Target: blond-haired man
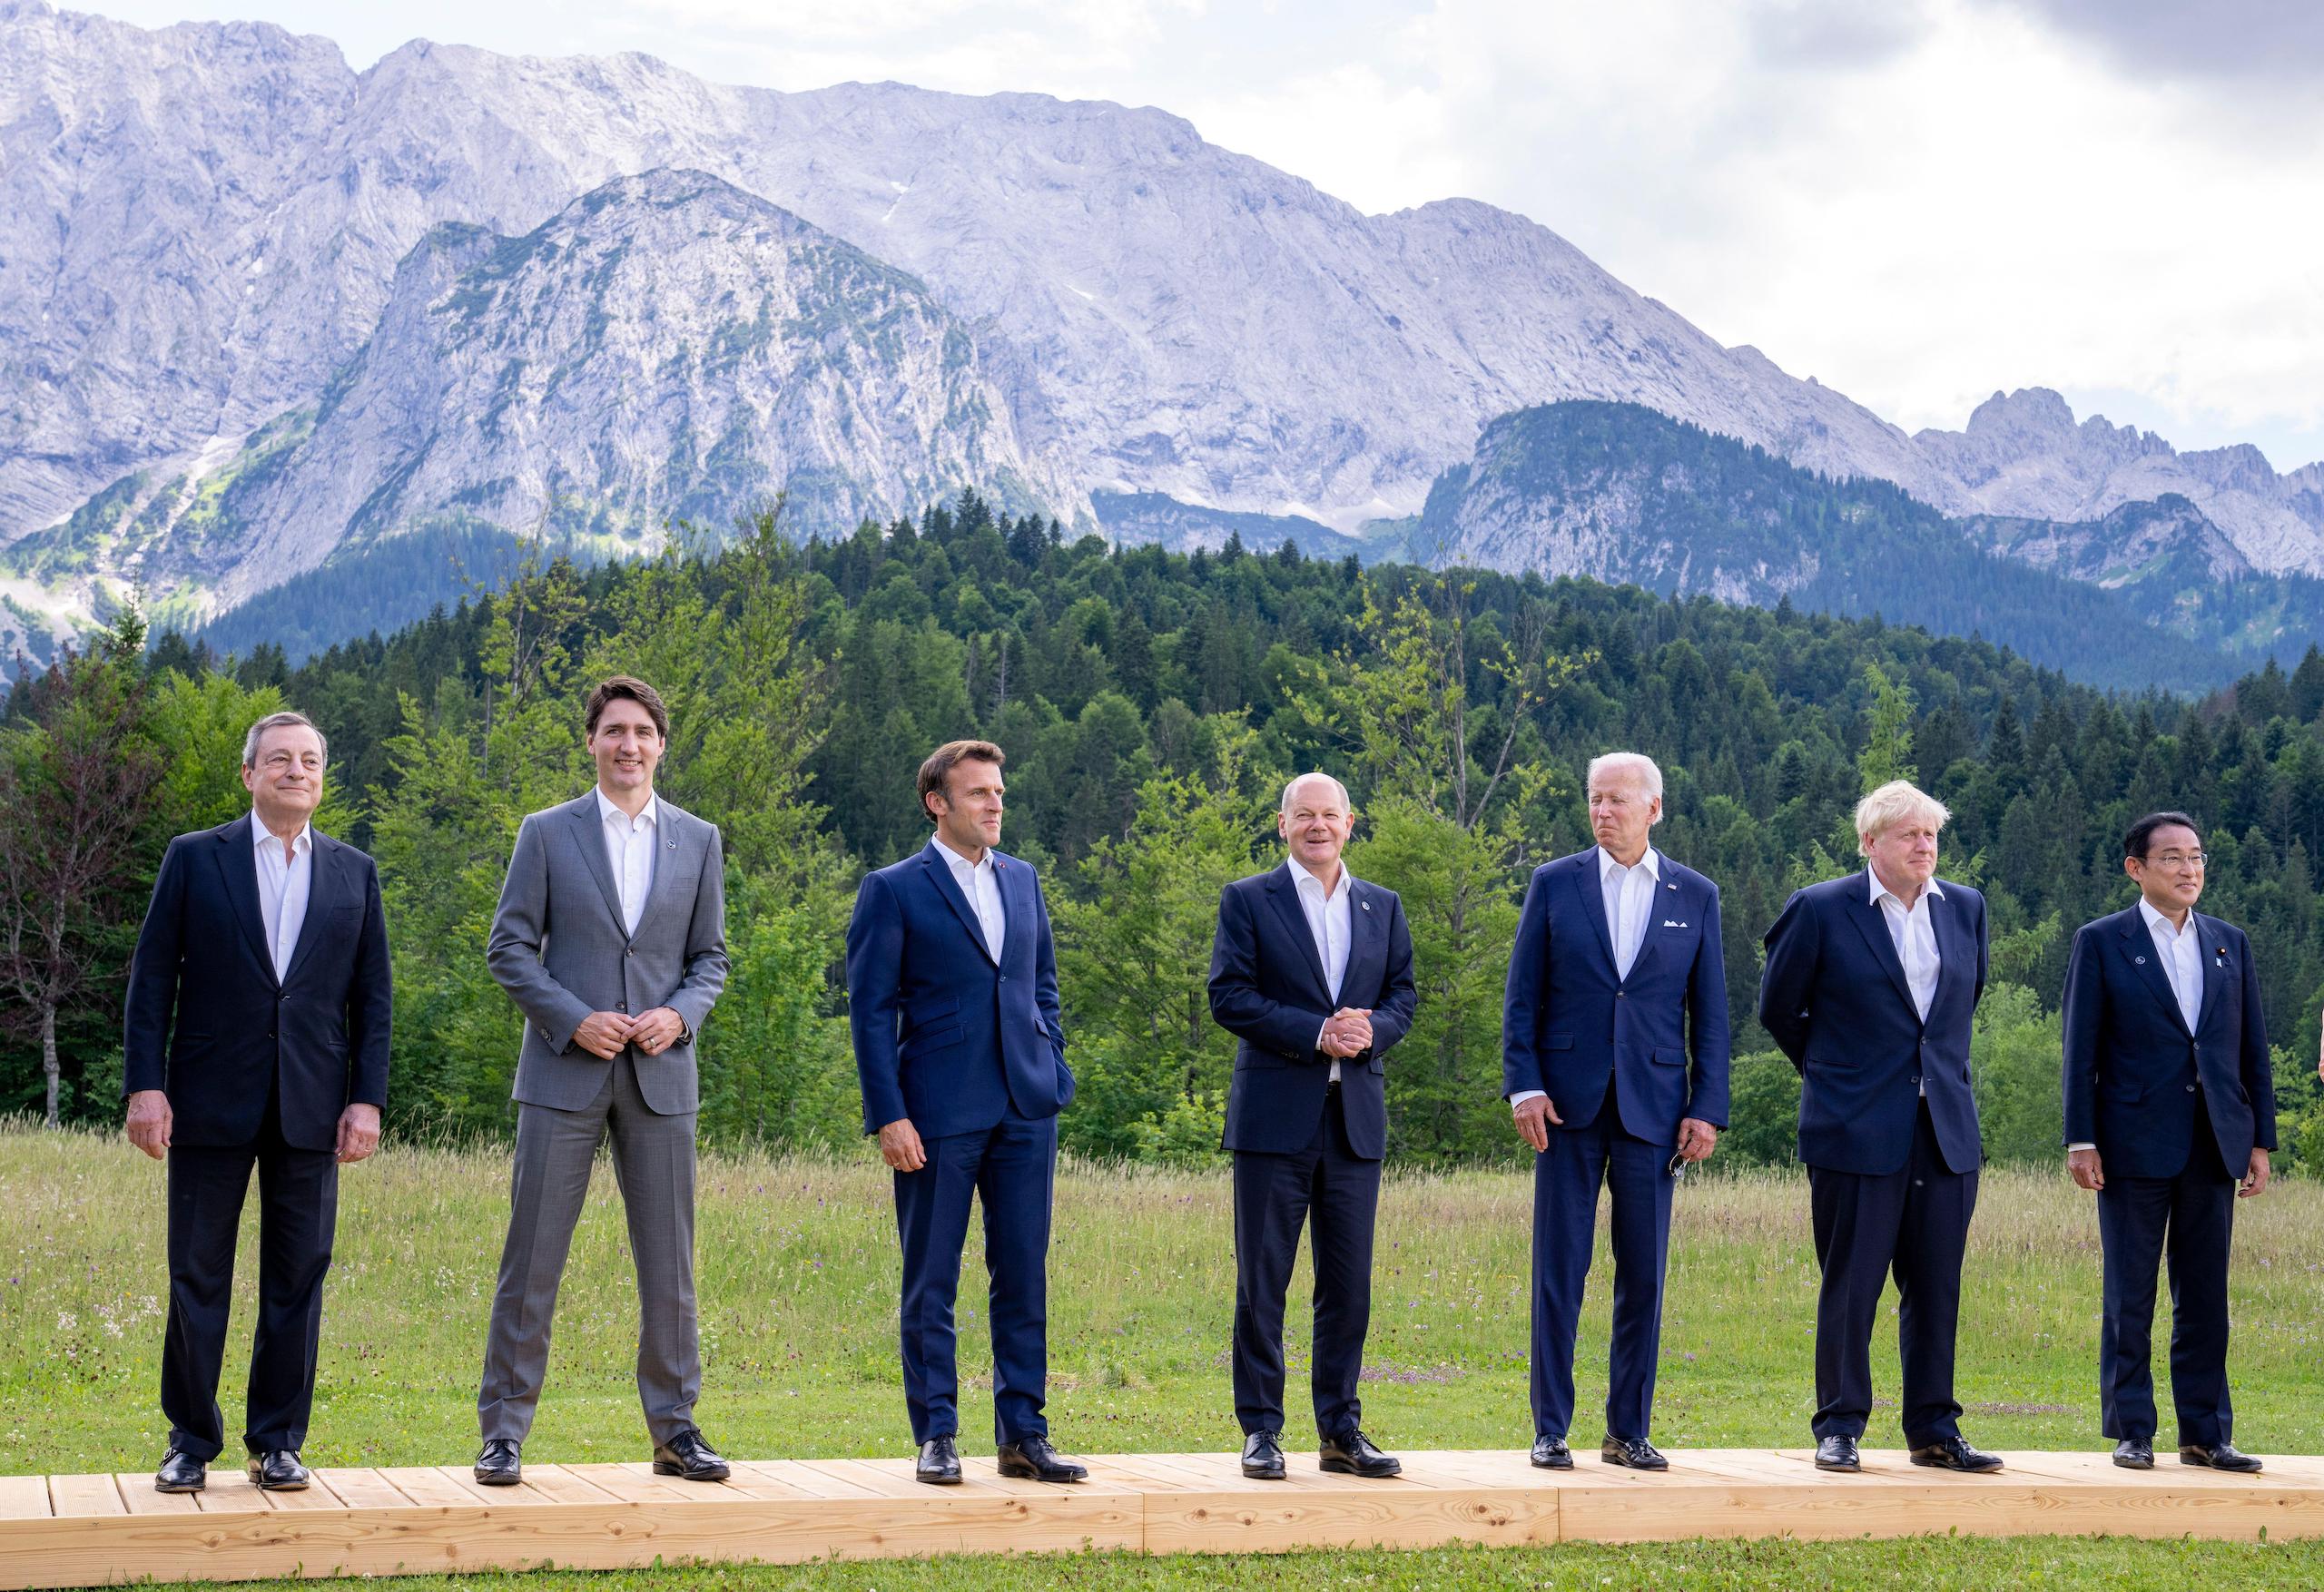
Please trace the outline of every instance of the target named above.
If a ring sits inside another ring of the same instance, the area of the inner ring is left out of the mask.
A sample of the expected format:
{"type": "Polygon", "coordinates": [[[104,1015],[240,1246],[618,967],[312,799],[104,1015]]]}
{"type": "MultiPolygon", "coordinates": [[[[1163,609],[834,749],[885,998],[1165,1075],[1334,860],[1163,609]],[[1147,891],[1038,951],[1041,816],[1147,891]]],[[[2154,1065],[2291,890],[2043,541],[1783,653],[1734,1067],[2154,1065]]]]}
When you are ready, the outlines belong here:
{"type": "Polygon", "coordinates": [[[1866,870],[1797,891],[1768,934],[1758,1017],[1803,1077],[1798,1153],[1810,1170],[1814,1236],[1822,1273],[1816,1340],[1817,1467],[1853,1473],[1872,1400],[1869,1345],[1885,1281],[1893,1271],[1898,1285],[1903,1426],[1915,1464],[1980,1473],[2001,1469],[1999,1457],[1974,1450],[1962,1436],[1953,1380],[1961,1263],[1977,1191],[1982,1148],[1969,1064],[1971,1022],[1987,969],[1987,917],[1981,895],[1966,885],[1936,878],[1939,831],[1950,815],[1943,804],[1904,781],[1885,783],[1859,802],[1855,821],[1866,870]]]}

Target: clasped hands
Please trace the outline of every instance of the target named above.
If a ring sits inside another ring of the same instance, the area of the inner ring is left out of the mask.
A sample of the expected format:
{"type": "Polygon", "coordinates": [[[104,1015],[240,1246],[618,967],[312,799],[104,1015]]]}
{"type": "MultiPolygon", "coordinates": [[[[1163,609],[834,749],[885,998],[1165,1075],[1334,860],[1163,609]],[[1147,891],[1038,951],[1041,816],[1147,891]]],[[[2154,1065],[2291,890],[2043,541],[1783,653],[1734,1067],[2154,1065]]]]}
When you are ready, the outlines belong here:
{"type": "Polygon", "coordinates": [[[1343,1008],[1334,1013],[1324,1026],[1316,1047],[1321,1052],[1336,1059],[1354,1058],[1371,1047],[1374,1042],[1369,1008],[1343,1008]]]}
{"type": "Polygon", "coordinates": [[[634,1017],[618,1012],[595,1011],[575,1031],[574,1043],[591,1054],[609,1061],[617,1056],[625,1045],[633,1045],[648,1056],[663,1053],[685,1032],[683,1018],[670,1007],[661,1006],[634,1017]]]}

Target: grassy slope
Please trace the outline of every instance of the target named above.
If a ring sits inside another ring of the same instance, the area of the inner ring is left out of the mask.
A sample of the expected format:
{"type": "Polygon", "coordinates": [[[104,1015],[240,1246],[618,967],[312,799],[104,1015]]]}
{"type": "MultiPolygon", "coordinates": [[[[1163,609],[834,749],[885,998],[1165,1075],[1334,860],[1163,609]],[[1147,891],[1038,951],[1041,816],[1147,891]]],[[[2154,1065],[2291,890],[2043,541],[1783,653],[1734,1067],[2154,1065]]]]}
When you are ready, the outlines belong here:
{"type": "MultiPolygon", "coordinates": [[[[704,1161],[699,1223],[705,1430],[726,1451],[757,1458],[908,1453],[892,1354],[896,1256],[885,1175],[869,1162],[816,1163],[741,1155],[704,1161]]],[[[0,1472],[141,1469],[157,1459],[165,1433],[153,1402],[163,1302],[160,1169],[116,1141],[0,1128],[0,1472]]],[[[458,1462],[474,1446],[473,1392],[507,1201],[504,1152],[398,1149],[345,1175],[310,1460],[344,1465],[458,1462]]],[[[1088,1452],[1232,1448],[1236,1440],[1224,1363],[1233,1279],[1226,1180],[1217,1174],[1133,1175],[1080,1168],[1061,1175],[1052,1280],[1052,1422],[1062,1444],[1088,1452]]],[[[1383,1204],[1365,1424],[1391,1448],[1520,1447],[1530,1436],[1525,1403],[1529,1184],[1507,1174],[1393,1179],[1383,1204]]],[[[1655,1437],[1668,1447],[1801,1445],[1809,1418],[1814,1268],[1804,1180],[1771,1174],[1690,1180],[1679,1194],[1655,1437]]],[[[1969,1256],[1959,1381],[1971,1437],[1996,1448],[2097,1448],[2093,1383],[2099,1273],[2093,1206],[2060,1177],[1998,1172],[1987,1176],[1969,1256]]],[[[2324,1186],[2295,1182],[2241,1209],[2235,1276],[2237,1439],[2258,1451],[2324,1451],[2324,1376],[2313,1341],[2324,1308],[2324,1186]]],[[[548,1461],[644,1459],[633,1380],[635,1292],[610,1171],[601,1167],[568,1269],[550,1382],[527,1456],[548,1461]]],[[[1777,1547],[1560,1552],[1558,1577],[1586,1559],[1620,1585],[1655,1567],[1692,1586],[1817,1585],[1823,1575],[1882,1581],[1930,1563],[1893,1547],[1777,1547]]],[[[2023,1554],[2055,1558],[2061,1577],[2159,1577],[2188,1550],[2170,1545],[2039,1544],[2039,1549],[1962,1542],[1939,1546],[1950,1585],[2024,1585],[2023,1554]]],[[[1441,1556],[1302,1556],[1334,1583],[1377,1574],[1380,1585],[1531,1582],[1548,1572],[1522,1555],[1441,1556]]],[[[2207,1569],[2248,1583],[2324,1585],[2324,1558],[2305,1549],[2201,1550],[2207,1569]]],[[[970,1447],[988,1422],[980,1288],[969,1285],[960,1306],[970,1447]]],[[[1583,1337],[1581,1441],[1605,1381],[1603,1253],[1583,1337]]],[[[246,1229],[236,1329],[222,1390],[232,1433],[255,1272],[253,1233],[246,1229]]],[[[1073,1571],[1091,1587],[1171,1586],[1179,1570],[1108,1559],[1073,1571]]],[[[1224,1584],[1272,1587],[1289,1567],[1252,1560],[1224,1584]]],[[[1893,1319],[1876,1350],[1876,1386],[1895,1396],[1893,1319]]],[[[934,1573],[888,1570],[862,1586],[935,1586],[934,1573]]],[[[1892,1404],[1876,1412],[1869,1441],[1896,1445],[1892,1404]]],[[[1297,1400],[1305,1336],[1295,1305],[1293,1396],[1297,1400]]],[[[728,1577],[738,1585],[790,1586],[786,1572],[728,1577]]]]}

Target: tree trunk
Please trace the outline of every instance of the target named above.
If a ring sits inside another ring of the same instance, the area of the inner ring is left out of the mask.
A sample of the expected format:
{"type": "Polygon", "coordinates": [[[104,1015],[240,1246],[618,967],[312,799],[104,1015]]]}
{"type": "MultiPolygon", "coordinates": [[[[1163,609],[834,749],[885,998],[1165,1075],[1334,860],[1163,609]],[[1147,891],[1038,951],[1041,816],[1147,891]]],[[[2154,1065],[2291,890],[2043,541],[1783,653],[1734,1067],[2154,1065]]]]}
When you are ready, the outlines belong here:
{"type": "Polygon", "coordinates": [[[44,1002],[41,1008],[41,1037],[44,1069],[45,1079],[45,1125],[52,1129],[59,1126],[60,1062],[56,1042],[55,1024],[56,1009],[54,1002],[44,1002]]]}

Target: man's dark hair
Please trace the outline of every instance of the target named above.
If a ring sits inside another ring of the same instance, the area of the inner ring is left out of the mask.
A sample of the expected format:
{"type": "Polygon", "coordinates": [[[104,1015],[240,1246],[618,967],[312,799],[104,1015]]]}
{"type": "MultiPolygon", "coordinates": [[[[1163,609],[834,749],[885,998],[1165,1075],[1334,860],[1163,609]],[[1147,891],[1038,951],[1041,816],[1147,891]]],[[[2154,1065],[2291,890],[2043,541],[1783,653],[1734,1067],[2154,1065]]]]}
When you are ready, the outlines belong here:
{"type": "Polygon", "coordinates": [[[647,683],[635,677],[616,675],[605,680],[595,688],[587,701],[585,722],[585,732],[593,736],[603,714],[610,703],[617,700],[634,701],[645,709],[655,725],[658,738],[666,743],[669,736],[669,723],[666,710],[658,693],[647,683]]]}
{"type": "Polygon", "coordinates": [[[2201,843],[2200,828],[2193,818],[2182,811],[2166,811],[2147,814],[2130,827],[2123,839],[2123,854],[2126,859],[2135,858],[2142,860],[2146,858],[2153,834],[2162,827],[2181,826],[2196,833],[2198,846],[2201,843]]]}
{"type": "Polygon", "coordinates": [[[951,741],[934,750],[920,767],[917,782],[922,813],[933,825],[937,816],[927,803],[931,794],[950,797],[946,783],[950,769],[960,761],[985,761],[1000,766],[1005,763],[1005,754],[998,745],[986,741],[970,739],[951,741]]]}

